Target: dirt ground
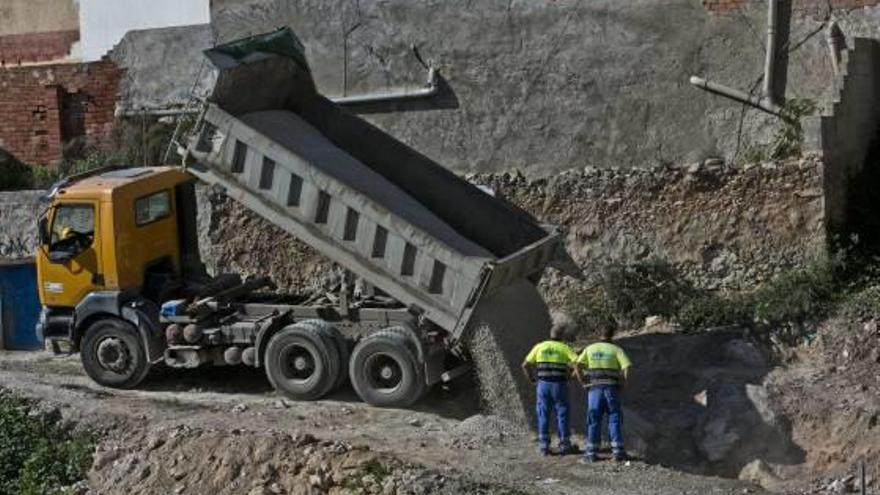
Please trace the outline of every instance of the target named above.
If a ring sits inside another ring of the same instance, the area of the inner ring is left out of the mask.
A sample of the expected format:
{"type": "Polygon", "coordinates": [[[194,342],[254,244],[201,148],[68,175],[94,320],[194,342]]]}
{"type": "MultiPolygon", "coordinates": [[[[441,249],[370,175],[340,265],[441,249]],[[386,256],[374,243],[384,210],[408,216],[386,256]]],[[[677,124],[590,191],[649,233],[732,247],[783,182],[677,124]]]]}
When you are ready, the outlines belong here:
{"type": "Polygon", "coordinates": [[[466,379],[434,390],[415,410],[378,409],[361,404],[350,389],[343,389],[325,401],[294,403],[275,395],[261,371],[241,368],[208,368],[185,372],[157,370],[139,390],[123,391],[97,387],[83,373],[77,356],[58,358],[41,353],[0,353],[0,387],[40,401],[43,407],[57,408],[65,418],[108,432],[98,449],[88,483],[90,493],[467,493],[692,494],[766,493],[756,485],[742,481],[690,474],[646,462],[579,464],[577,456],[541,458],[536,452],[532,437],[497,418],[480,415],[479,400],[473,383],[466,379]]]}

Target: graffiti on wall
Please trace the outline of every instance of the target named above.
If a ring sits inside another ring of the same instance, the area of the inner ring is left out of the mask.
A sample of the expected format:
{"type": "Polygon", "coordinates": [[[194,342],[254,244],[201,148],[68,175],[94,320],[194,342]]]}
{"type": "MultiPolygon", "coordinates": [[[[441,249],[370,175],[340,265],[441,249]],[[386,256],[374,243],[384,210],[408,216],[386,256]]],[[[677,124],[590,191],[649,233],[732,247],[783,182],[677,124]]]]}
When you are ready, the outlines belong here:
{"type": "Polygon", "coordinates": [[[0,261],[9,260],[17,260],[32,257],[37,249],[38,241],[36,218],[40,210],[39,199],[42,193],[34,191],[17,191],[15,192],[0,192],[0,261]]]}
{"type": "Polygon", "coordinates": [[[36,246],[36,239],[32,239],[28,237],[16,237],[0,236],[0,260],[20,259],[33,256],[36,246]]]}

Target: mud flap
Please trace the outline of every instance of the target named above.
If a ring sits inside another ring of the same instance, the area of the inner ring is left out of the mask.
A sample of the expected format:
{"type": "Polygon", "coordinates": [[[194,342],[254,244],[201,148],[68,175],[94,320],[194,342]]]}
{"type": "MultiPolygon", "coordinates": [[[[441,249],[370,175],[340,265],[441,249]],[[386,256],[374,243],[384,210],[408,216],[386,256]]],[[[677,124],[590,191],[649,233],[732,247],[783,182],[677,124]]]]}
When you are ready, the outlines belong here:
{"type": "Polygon", "coordinates": [[[121,317],[134,325],[144,342],[147,355],[147,360],[152,364],[164,360],[164,356],[165,346],[159,326],[159,309],[152,304],[144,301],[139,301],[125,305],[121,309],[121,317]]]}

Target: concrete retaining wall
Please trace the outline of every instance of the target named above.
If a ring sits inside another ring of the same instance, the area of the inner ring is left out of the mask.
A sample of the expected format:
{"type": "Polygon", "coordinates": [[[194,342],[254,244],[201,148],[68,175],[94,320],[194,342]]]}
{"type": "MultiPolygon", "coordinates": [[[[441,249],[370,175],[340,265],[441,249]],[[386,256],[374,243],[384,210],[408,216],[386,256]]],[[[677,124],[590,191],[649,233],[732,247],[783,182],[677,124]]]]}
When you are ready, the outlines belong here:
{"type": "Polygon", "coordinates": [[[33,255],[37,247],[37,217],[42,208],[39,201],[42,191],[17,191],[15,192],[0,192],[0,260],[14,260],[28,258],[33,255]]]}

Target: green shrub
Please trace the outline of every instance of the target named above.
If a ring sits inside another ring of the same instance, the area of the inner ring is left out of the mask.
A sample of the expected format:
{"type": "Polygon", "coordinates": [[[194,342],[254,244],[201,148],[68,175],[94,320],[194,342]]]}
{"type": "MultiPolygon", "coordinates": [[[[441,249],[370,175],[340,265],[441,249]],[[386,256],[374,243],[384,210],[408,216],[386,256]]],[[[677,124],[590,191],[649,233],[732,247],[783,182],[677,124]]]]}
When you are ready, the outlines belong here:
{"type": "Polygon", "coordinates": [[[774,326],[786,323],[800,324],[808,321],[820,319],[828,315],[833,309],[838,296],[839,284],[834,273],[834,266],[831,260],[821,259],[802,269],[796,269],[776,277],[760,288],[754,294],[756,320],[764,324],[774,326]]]}
{"type": "Polygon", "coordinates": [[[614,315],[623,324],[629,326],[639,325],[648,316],[657,315],[667,317],[673,316],[686,301],[698,293],[691,284],[683,279],[675,268],[667,262],[658,259],[645,262],[625,265],[617,264],[606,266],[602,273],[601,285],[614,315]]]}
{"type": "Polygon", "coordinates": [[[835,314],[853,319],[880,318],[880,257],[855,254],[850,250],[841,250],[833,256],[820,258],[804,267],[795,268],[776,277],[750,293],[718,293],[697,289],[679,277],[676,271],[662,262],[624,266],[616,265],[605,270],[600,280],[589,287],[571,291],[564,297],[564,309],[572,315],[581,333],[592,334],[607,326],[640,327],[647,316],[656,315],[665,317],[688,331],[727,325],[743,325],[779,334],[787,333],[795,337],[814,323],[835,314]]]}
{"type": "Polygon", "coordinates": [[[91,464],[96,437],[89,432],[74,432],[62,425],[57,416],[37,413],[28,402],[0,391],[0,494],[36,495],[64,493],[64,488],[84,479],[91,464]]]}
{"type": "Polygon", "coordinates": [[[573,318],[579,334],[583,336],[593,336],[597,335],[606,328],[618,329],[618,322],[611,304],[600,286],[587,289],[574,289],[565,294],[563,302],[563,309],[573,318]]]}
{"type": "Polygon", "coordinates": [[[731,295],[703,294],[686,302],[679,310],[674,318],[674,322],[681,326],[685,331],[693,331],[711,327],[731,325],[749,325],[753,323],[754,317],[754,300],[748,295],[735,294],[731,295]]]}
{"type": "Polygon", "coordinates": [[[30,189],[32,186],[32,176],[31,171],[28,166],[17,161],[0,151],[0,191],[30,189]]]}
{"type": "Polygon", "coordinates": [[[782,122],[776,131],[770,143],[766,144],[759,144],[747,146],[743,152],[741,159],[742,163],[756,163],[771,160],[780,160],[797,156],[801,154],[804,138],[804,133],[801,121],[803,117],[813,114],[817,107],[815,101],[808,99],[790,99],[784,103],[782,111],[782,122]]]}
{"type": "Polygon", "coordinates": [[[838,310],[838,315],[850,320],[860,321],[864,320],[880,318],[880,285],[870,285],[853,293],[848,297],[842,301],[838,310]]]}

